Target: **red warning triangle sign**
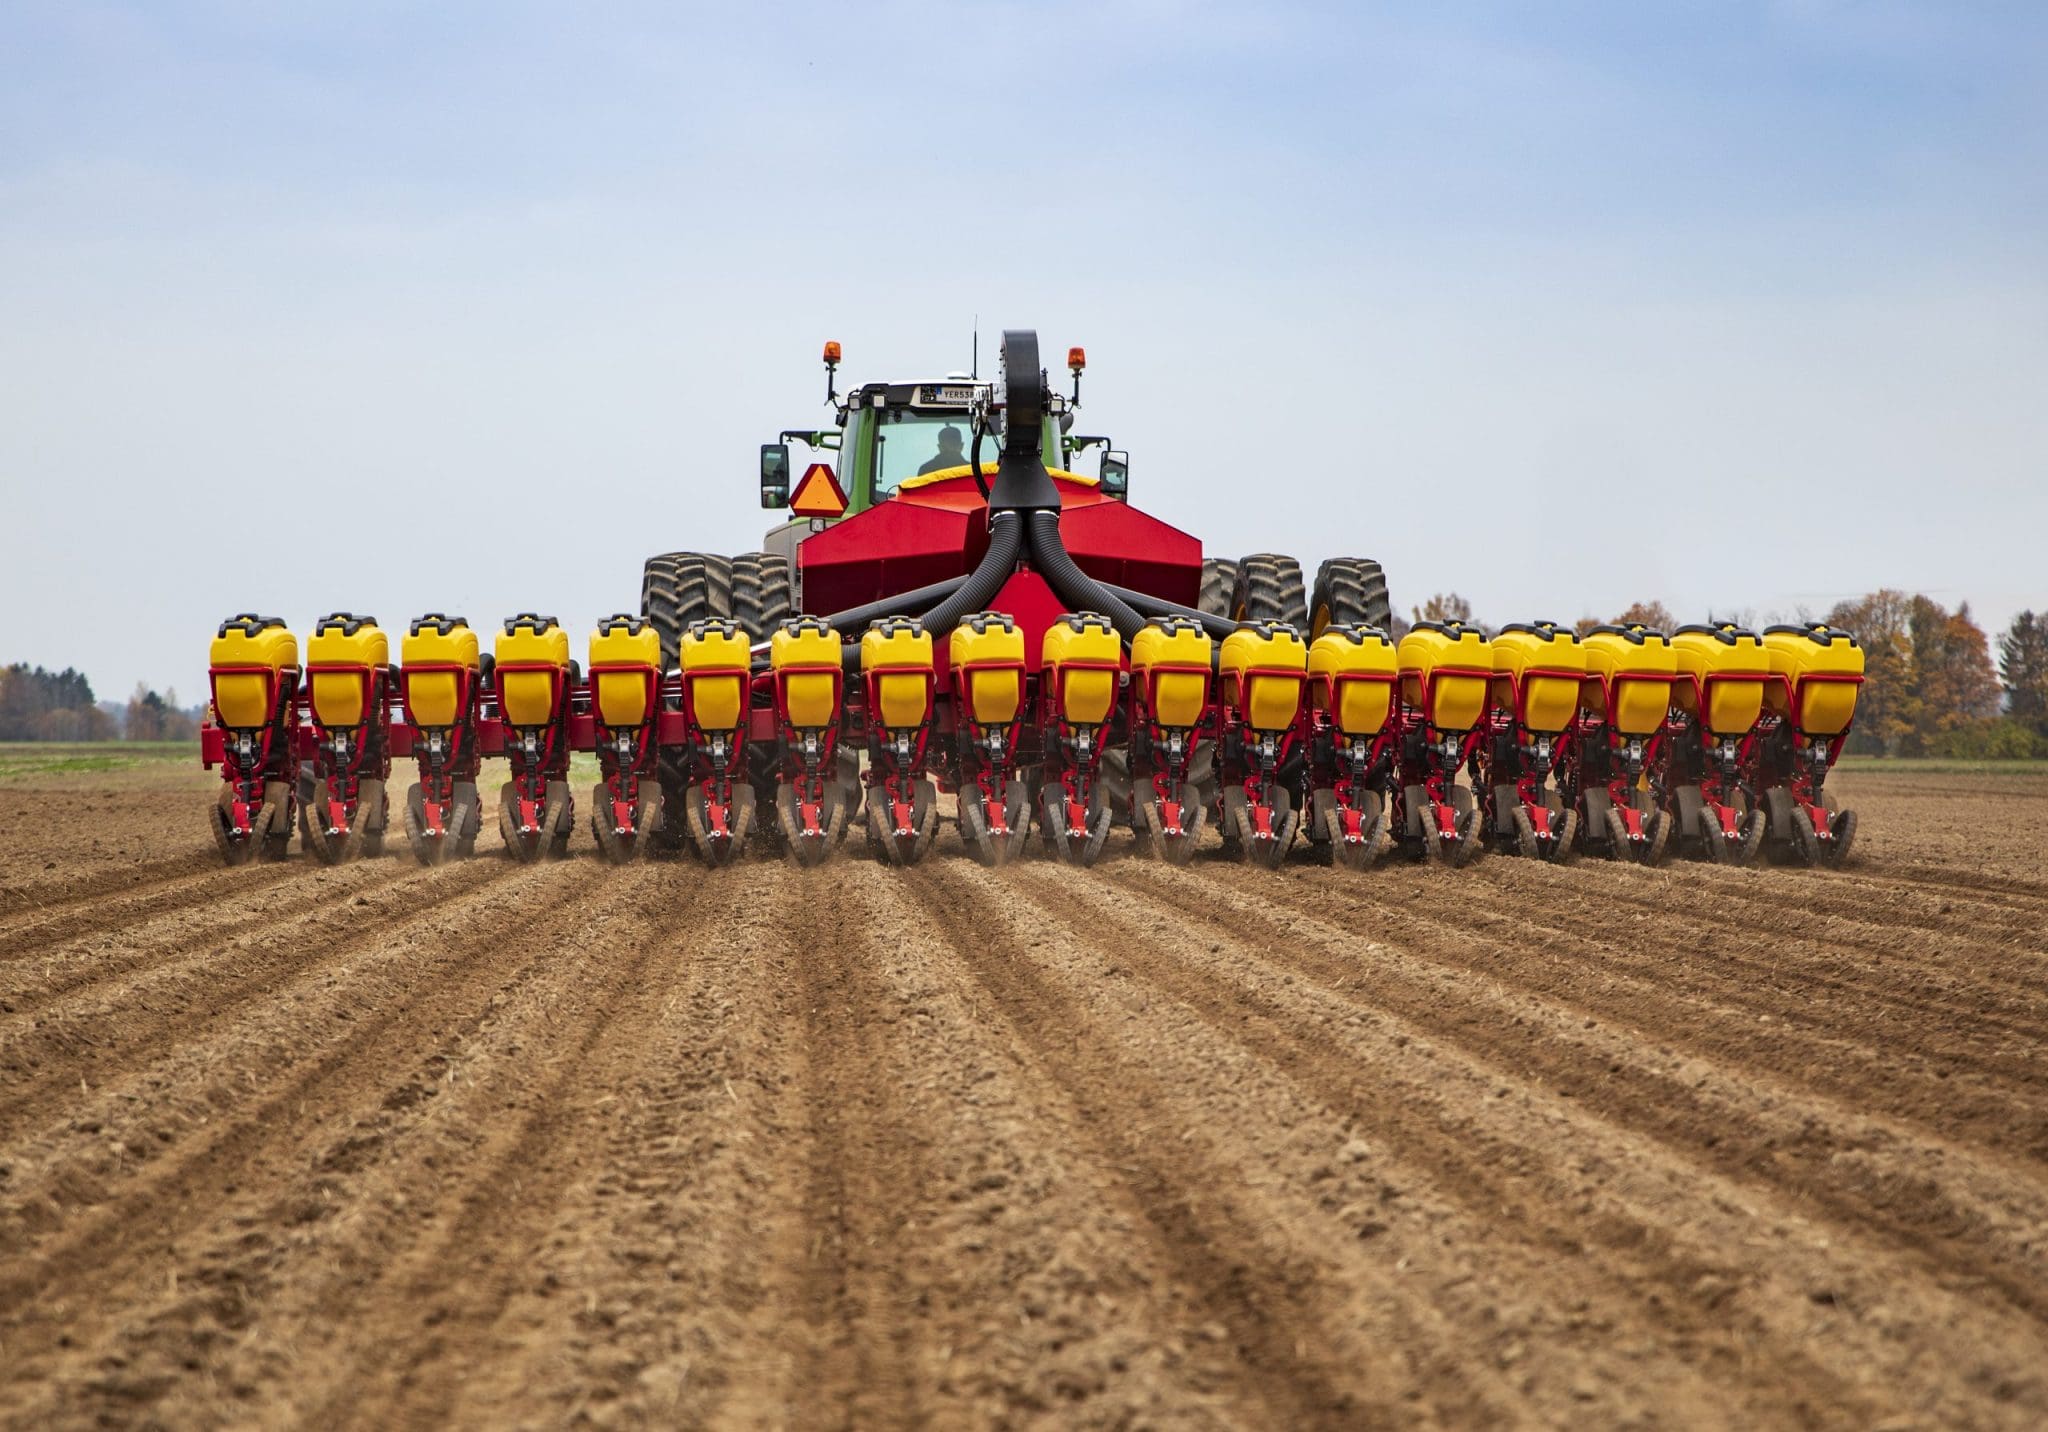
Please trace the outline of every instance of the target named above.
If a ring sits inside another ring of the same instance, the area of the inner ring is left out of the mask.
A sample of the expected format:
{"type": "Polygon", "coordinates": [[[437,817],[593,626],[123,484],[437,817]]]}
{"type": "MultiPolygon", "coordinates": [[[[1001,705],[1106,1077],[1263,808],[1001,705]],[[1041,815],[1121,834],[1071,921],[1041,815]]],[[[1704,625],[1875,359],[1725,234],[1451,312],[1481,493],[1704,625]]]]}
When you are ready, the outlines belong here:
{"type": "Polygon", "coordinates": [[[837,481],[832,467],[824,463],[813,463],[806,470],[793,493],[790,504],[793,515],[800,517],[831,518],[841,516],[848,507],[848,499],[837,481]]]}

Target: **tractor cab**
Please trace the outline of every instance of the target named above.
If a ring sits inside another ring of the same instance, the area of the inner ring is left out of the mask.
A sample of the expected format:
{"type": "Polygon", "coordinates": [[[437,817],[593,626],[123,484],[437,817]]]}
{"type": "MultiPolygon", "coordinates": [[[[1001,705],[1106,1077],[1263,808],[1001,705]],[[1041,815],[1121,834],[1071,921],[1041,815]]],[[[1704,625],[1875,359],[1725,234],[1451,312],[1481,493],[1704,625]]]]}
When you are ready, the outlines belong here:
{"type": "MultiPolygon", "coordinates": [[[[835,407],[834,428],[819,431],[787,430],[761,449],[760,494],[764,509],[790,509],[795,520],[772,533],[765,547],[772,551],[804,533],[937,482],[974,477],[976,415],[982,414],[981,474],[992,474],[1003,442],[1002,413],[993,403],[994,384],[959,372],[937,380],[871,383],[839,395],[834,382],[839,352],[837,343],[827,343],[828,399],[835,407]],[[810,449],[810,460],[799,474],[791,461],[791,441],[810,449]]],[[[1077,348],[1068,353],[1075,384],[1072,396],[1052,394],[1043,415],[1041,446],[1055,477],[1093,486],[1102,496],[1122,501],[1129,491],[1127,454],[1111,449],[1109,438],[1071,435],[1084,354],[1077,348]],[[1068,466],[1090,449],[1099,451],[1098,473],[1085,477],[1068,466]]]]}

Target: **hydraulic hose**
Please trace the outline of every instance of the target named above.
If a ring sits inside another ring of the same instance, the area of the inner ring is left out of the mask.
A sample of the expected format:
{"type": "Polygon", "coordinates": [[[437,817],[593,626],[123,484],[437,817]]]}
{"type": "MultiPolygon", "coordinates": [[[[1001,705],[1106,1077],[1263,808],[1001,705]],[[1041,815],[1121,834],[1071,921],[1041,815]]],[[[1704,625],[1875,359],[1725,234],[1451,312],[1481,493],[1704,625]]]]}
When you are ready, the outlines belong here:
{"type": "Polygon", "coordinates": [[[986,428],[982,417],[978,411],[973,422],[969,469],[974,482],[985,504],[991,501],[991,489],[988,481],[981,472],[980,456],[982,443],[986,428]]]}
{"type": "Polygon", "coordinates": [[[1196,621],[1213,637],[1225,637],[1238,629],[1239,623],[1231,619],[1169,601],[1138,591],[1104,583],[1104,590],[1126,601],[1136,610],[1149,617],[1171,616],[1196,621]]]}
{"type": "Polygon", "coordinates": [[[922,620],[923,628],[936,638],[946,636],[962,617],[985,609],[1014,573],[1024,542],[1022,515],[1011,511],[997,511],[992,517],[987,551],[973,573],[951,594],[927,611],[922,620]]]}
{"type": "Polygon", "coordinates": [[[954,577],[889,598],[836,613],[824,618],[825,622],[837,631],[859,634],[875,618],[894,615],[917,615],[956,591],[970,579],[971,574],[954,577]]]}
{"type": "MultiPolygon", "coordinates": [[[[959,589],[970,578],[963,575],[915,589],[890,598],[842,611],[823,618],[826,624],[843,636],[850,633],[857,637],[873,619],[895,615],[916,616],[959,589]]],[[[769,669],[768,643],[764,641],[753,645],[751,666],[756,674],[769,669]]],[[[857,665],[858,642],[845,646],[843,653],[857,665]]]]}
{"type": "Polygon", "coordinates": [[[1031,558],[1055,593],[1074,611],[1096,611],[1106,615],[1121,637],[1128,643],[1145,624],[1147,619],[1126,602],[1080,569],[1063,545],[1058,511],[1040,509],[1028,513],[1031,558]]]}

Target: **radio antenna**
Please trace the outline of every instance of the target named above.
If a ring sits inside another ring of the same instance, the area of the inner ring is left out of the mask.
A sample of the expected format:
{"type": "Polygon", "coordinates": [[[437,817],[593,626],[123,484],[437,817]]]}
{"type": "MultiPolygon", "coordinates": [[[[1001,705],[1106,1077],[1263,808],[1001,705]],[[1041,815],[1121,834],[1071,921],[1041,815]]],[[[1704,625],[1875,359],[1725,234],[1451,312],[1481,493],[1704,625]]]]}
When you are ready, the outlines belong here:
{"type": "Polygon", "coordinates": [[[971,378],[978,381],[978,313],[973,316],[973,338],[972,345],[971,378]]]}

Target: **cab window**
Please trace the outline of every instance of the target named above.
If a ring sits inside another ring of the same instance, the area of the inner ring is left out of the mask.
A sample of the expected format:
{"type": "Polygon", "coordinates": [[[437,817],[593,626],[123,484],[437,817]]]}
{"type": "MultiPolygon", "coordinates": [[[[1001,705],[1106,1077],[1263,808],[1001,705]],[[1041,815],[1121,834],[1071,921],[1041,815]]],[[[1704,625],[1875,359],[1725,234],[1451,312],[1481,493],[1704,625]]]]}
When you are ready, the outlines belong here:
{"type": "MultiPolygon", "coordinates": [[[[953,467],[963,468],[968,464],[972,435],[971,423],[965,413],[939,413],[906,409],[885,409],[877,412],[873,490],[877,502],[892,494],[906,478],[953,467]]],[[[984,438],[980,458],[984,465],[994,464],[1001,438],[992,434],[984,438]]]]}

